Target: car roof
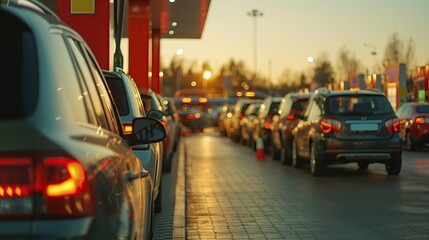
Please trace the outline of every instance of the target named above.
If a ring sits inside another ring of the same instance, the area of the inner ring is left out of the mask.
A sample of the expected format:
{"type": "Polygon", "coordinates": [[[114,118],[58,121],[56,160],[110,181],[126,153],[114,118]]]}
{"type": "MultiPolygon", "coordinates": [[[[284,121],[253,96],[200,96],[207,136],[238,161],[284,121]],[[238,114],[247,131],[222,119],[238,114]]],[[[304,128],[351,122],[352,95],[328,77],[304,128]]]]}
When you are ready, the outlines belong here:
{"type": "Polygon", "coordinates": [[[325,96],[334,96],[353,95],[373,95],[386,96],[381,91],[375,90],[366,89],[364,90],[342,90],[324,91],[320,91],[316,90],[315,93],[316,94],[322,95],[325,96]]]}

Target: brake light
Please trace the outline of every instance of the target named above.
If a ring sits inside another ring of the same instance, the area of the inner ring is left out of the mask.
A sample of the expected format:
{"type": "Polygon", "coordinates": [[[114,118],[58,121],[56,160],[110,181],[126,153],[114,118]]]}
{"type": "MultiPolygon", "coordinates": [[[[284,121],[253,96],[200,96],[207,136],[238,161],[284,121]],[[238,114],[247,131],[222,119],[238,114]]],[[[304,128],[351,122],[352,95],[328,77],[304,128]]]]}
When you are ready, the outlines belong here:
{"type": "Polygon", "coordinates": [[[187,117],[188,120],[192,120],[194,117],[194,115],[192,114],[188,114],[187,117]]]}
{"type": "Polygon", "coordinates": [[[0,206],[0,219],[4,219],[50,217],[79,217],[91,215],[94,211],[94,200],[87,176],[84,168],[79,161],[62,153],[53,157],[49,156],[45,157],[47,152],[21,152],[13,153],[3,153],[0,159],[0,199],[6,203],[0,206]],[[21,155],[27,155],[30,157],[24,157],[21,155]],[[41,200],[34,201],[34,198],[41,200]]]}
{"type": "Polygon", "coordinates": [[[337,120],[336,119],[323,117],[320,121],[319,124],[320,132],[324,134],[334,133],[338,133],[340,130],[341,126],[341,122],[337,120]]]}
{"type": "Polygon", "coordinates": [[[396,132],[400,132],[400,122],[398,118],[393,118],[391,119],[387,121],[386,121],[385,125],[387,128],[389,132],[394,133],[396,132]]]}
{"type": "Polygon", "coordinates": [[[288,114],[286,119],[289,120],[295,120],[295,116],[293,114],[289,114],[289,116],[288,114]]]}
{"type": "Polygon", "coordinates": [[[44,188],[45,196],[50,197],[58,197],[71,196],[81,194],[85,190],[87,182],[85,172],[81,164],[73,159],[51,158],[46,158],[44,161],[44,165],[46,169],[45,190],[44,188]]]}
{"type": "Polygon", "coordinates": [[[265,118],[264,124],[264,128],[269,129],[271,128],[272,121],[272,117],[271,115],[267,115],[265,118]]]}
{"type": "Polygon", "coordinates": [[[130,124],[123,124],[124,135],[125,134],[131,134],[132,132],[132,125],[130,124]]]}
{"type": "Polygon", "coordinates": [[[245,116],[243,115],[245,114],[241,113],[240,112],[239,119],[241,119],[245,116]]]}
{"type": "Polygon", "coordinates": [[[425,119],[422,117],[418,117],[415,119],[415,123],[418,124],[424,124],[425,123],[425,119]]]}
{"type": "Polygon", "coordinates": [[[189,98],[186,97],[182,99],[182,102],[185,103],[190,103],[193,101],[191,100],[193,99],[189,98]]]}

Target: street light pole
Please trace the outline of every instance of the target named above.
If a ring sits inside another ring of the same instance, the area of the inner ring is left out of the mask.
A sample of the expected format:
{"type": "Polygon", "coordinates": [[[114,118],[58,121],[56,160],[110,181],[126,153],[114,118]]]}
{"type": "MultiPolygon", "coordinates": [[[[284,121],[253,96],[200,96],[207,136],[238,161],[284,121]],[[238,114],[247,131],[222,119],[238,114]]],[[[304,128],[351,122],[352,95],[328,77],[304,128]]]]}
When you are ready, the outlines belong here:
{"type": "Polygon", "coordinates": [[[262,17],[263,15],[263,13],[257,9],[253,9],[247,13],[247,15],[252,17],[253,19],[253,71],[256,76],[257,68],[257,25],[256,23],[257,17],[262,17]]]}

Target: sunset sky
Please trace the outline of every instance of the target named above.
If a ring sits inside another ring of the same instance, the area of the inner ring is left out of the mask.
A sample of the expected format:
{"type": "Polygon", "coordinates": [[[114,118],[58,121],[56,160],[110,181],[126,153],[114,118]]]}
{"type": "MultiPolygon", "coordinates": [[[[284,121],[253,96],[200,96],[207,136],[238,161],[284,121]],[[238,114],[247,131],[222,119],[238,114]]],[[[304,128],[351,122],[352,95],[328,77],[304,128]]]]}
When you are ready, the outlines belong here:
{"type": "Polygon", "coordinates": [[[414,40],[416,48],[415,60],[417,65],[423,65],[429,63],[429,0],[424,0],[212,0],[201,39],[162,39],[161,44],[161,58],[164,65],[168,64],[178,49],[183,49],[182,57],[188,63],[196,63],[198,70],[204,61],[209,62],[214,72],[218,71],[220,66],[228,62],[231,58],[244,61],[249,70],[253,70],[253,18],[246,13],[256,8],[263,13],[262,17],[257,17],[257,73],[268,77],[270,72],[274,83],[279,78],[285,69],[297,72],[308,70],[312,65],[306,61],[308,56],[313,56],[316,60],[322,53],[326,53],[334,67],[338,65],[338,52],[344,46],[348,49],[371,71],[376,61],[381,62],[388,39],[394,32],[398,33],[400,39],[407,43],[410,38],[414,40]],[[373,46],[377,52],[375,56],[370,54],[372,47],[365,47],[364,43],[373,46]]]}

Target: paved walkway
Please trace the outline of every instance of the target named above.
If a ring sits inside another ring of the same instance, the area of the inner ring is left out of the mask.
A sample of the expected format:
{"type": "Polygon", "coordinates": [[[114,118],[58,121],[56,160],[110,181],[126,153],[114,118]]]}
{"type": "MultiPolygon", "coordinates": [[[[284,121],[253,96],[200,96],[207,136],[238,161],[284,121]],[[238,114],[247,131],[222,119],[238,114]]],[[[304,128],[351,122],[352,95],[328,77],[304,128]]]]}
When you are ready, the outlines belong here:
{"type": "MultiPolygon", "coordinates": [[[[240,148],[244,146],[224,141],[230,141],[214,133],[200,138],[189,136],[186,140],[188,151],[186,165],[187,176],[186,180],[187,194],[187,239],[296,239],[300,239],[295,232],[301,228],[296,224],[289,224],[288,214],[278,208],[278,203],[283,200],[267,194],[270,190],[270,186],[260,180],[262,162],[257,162],[253,151],[234,151],[234,148],[240,148]],[[223,142],[221,148],[218,142],[223,142]],[[295,231],[290,231],[292,226],[295,231]]],[[[307,235],[309,239],[313,239],[311,235],[307,235]]]]}

